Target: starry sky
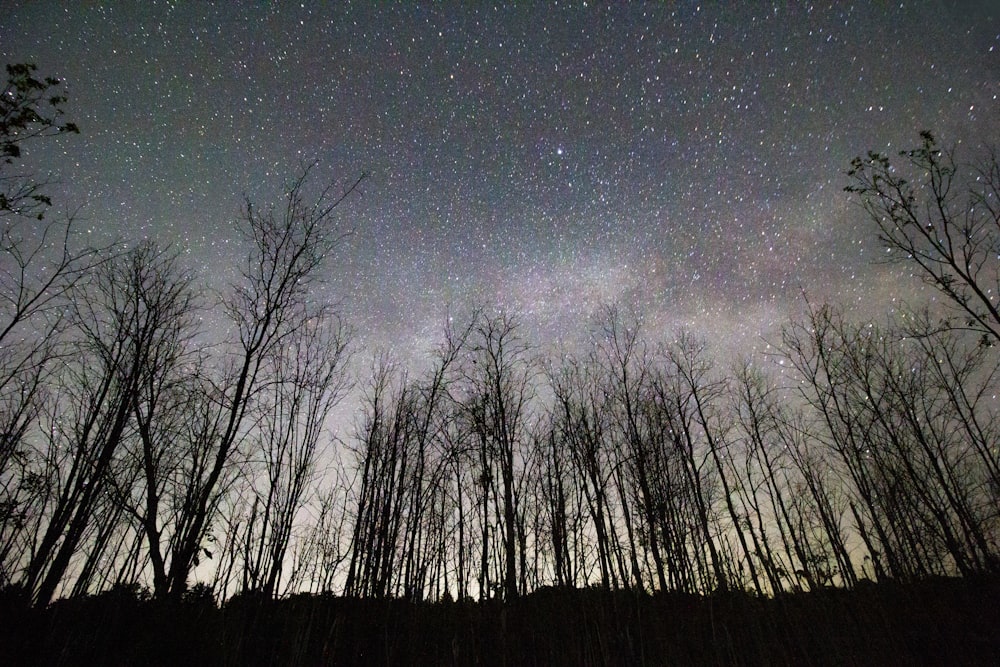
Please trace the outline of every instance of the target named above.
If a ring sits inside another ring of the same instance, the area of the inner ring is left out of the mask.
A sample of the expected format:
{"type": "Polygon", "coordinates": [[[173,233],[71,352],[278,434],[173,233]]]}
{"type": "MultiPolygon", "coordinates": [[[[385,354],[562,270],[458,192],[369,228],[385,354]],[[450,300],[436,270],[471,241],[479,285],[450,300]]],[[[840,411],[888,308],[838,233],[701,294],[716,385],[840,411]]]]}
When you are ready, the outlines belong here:
{"type": "Polygon", "coordinates": [[[653,337],[686,327],[718,349],[752,352],[809,299],[834,301],[860,316],[882,317],[903,299],[926,298],[918,282],[897,266],[873,264],[880,252],[871,227],[842,190],[849,159],[870,149],[893,152],[916,145],[923,128],[962,150],[997,140],[1000,121],[1000,5],[993,3],[914,1],[899,3],[646,3],[308,2],[3,3],[0,50],[4,62],[36,62],[40,73],[66,79],[69,117],[82,133],[29,146],[24,165],[59,180],[49,191],[61,211],[80,209],[81,232],[97,240],[154,238],[177,246],[211,281],[232,279],[242,254],[232,227],[245,192],[260,204],[275,200],[303,162],[317,160],[316,179],[349,181],[370,171],[362,193],[341,211],[341,224],[356,230],[330,264],[323,295],[339,299],[363,349],[388,348],[402,358],[427,351],[438,338],[447,314],[479,305],[515,310],[538,345],[567,343],[582,333],[600,304],[616,303],[641,315],[653,337]]]}

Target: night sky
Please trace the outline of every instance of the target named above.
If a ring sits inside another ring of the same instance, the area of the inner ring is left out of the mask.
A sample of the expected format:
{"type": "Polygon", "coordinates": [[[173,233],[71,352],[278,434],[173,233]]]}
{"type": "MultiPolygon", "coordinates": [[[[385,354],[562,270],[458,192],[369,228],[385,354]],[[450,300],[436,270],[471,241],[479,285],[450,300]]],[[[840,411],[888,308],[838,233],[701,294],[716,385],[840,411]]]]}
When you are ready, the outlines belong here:
{"type": "Polygon", "coordinates": [[[363,350],[389,347],[402,359],[424,352],[439,338],[446,315],[478,304],[515,310],[538,345],[573,341],[602,303],[615,303],[642,315],[653,339],[687,327],[720,350],[750,352],[803,306],[802,296],[841,303],[851,314],[883,318],[898,300],[929,297],[900,267],[873,264],[880,252],[871,226],[842,190],[850,158],[869,149],[893,152],[916,145],[922,128],[964,151],[997,139],[1000,117],[1000,4],[913,1],[904,3],[738,4],[736,9],[689,3],[519,3],[514,7],[467,3],[217,3],[4,3],[0,49],[4,62],[36,62],[40,73],[67,80],[68,114],[82,133],[28,146],[24,166],[60,180],[49,190],[60,212],[80,208],[81,228],[96,240],[153,238],[178,245],[209,281],[232,278],[243,253],[231,228],[245,192],[260,204],[274,201],[302,163],[317,159],[316,179],[349,181],[370,171],[362,193],[341,211],[341,223],[356,232],[332,261],[324,289],[342,305],[363,350]]]}

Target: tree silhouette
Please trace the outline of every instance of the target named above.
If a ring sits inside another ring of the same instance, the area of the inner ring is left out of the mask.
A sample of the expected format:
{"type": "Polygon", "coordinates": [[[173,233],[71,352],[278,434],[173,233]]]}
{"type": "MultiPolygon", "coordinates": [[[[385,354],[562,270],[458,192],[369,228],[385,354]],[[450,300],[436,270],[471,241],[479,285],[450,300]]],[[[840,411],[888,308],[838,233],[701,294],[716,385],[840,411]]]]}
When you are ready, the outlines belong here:
{"type": "Polygon", "coordinates": [[[7,80],[0,95],[0,217],[10,214],[34,217],[41,220],[47,207],[51,205],[51,199],[43,191],[48,181],[40,181],[30,175],[10,173],[11,168],[22,155],[22,146],[27,142],[41,138],[80,132],[75,124],[62,119],[67,96],[58,90],[63,82],[53,77],[35,78],[36,65],[28,63],[6,65],[7,80]]]}
{"type": "Polygon", "coordinates": [[[67,352],[62,337],[70,325],[69,309],[77,286],[106,259],[105,249],[75,248],[72,236],[72,218],[60,223],[40,222],[52,201],[44,192],[47,181],[15,170],[24,145],[31,141],[78,130],[75,125],[61,120],[66,97],[55,90],[61,83],[53,78],[36,79],[34,64],[7,65],[7,79],[0,97],[0,586],[13,581],[25,558],[33,550],[33,535],[45,526],[42,511],[51,492],[48,481],[52,461],[40,466],[27,439],[47,409],[47,399],[58,359],[67,352]]]}
{"type": "Polygon", "coordinates": [[[271,209],[259,210],[248,200],[236,228],[251,247],[242,268],[242,281],[233,285],[224,309],[236,330],[237,339],[223,378],[212,389],[212,402],[219,412],[205,425],[208,429],[199,439],[207,454],[206,465],[193,471],[183,524],[175,537],[167,587],[173,595],[181,595],[186,589],[189,574],[203,548],[202,542],[218,501],[219,484],[239,446],[247,437],[247,423],[253,401],[268,378],[269,363],[283,346],[317,314],[309,308],[310,287],[319,279],[319,270],[348,233],[335,225],[335,212],[358,189],[365,175],[338,192],[331,183],[310,203],[304,190],[311,167],[307,167],[290,185],[281,212],[271,209]]]}
{"type": "Polygon", "coordinates": [[[148,243],[97,268],[87,296],[74,301],[73,325],[78,334],[70,344],[74,361],[64,361],[64,371],[59,375],[62,385],[50,433],[49,446],[66,459],[53,469],[56,498],[46,527],[27,567],[23,582],[38,604],[46,605],[59,586],[92,521],[94,509],[111,480],[113,467],[133,426],[132,417],[142,386],[162,384],[160,374],[170,371],[181,338],[186,335],[185,320],[191,301],[185,276],[177,274],[171,258],[148,243]]]}
{"type": "Polygon", "coordinates": [[[942,150],[931,132],[923,131],[919,148],[900,152],[903,165],[894,164],[886,155],[873,152],[853,160],[848,174],[853,182],[844,189],[857,196],[863,208],[878,229],[878,237],[888,252],[888,261],[904,263],[914,268],[922,279],[945,295],[960,313],[947,326],[971,328],[981,333],[985,343],[994,344],[1000,341],[1000,307],[996,296],[1000,288],[1000,255],[996,252],[1000,241],[1000,162],[995,149],[989,149],[985,157],[972,164],[958,163],[954,150],[942,150]]]}

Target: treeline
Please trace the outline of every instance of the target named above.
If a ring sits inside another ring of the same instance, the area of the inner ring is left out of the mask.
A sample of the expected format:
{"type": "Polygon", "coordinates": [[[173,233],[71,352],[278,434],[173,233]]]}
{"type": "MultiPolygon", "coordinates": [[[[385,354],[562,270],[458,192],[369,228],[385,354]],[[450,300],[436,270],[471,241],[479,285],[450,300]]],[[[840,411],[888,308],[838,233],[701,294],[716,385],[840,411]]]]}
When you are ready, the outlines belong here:
{"type": "Polygon", "coordinates": [[[447,336],[436,366],[422,379],[409,379],[379,365],[367,395],[364,426],[354,444],[357,491],[347,499],[348,541],[345,594],[361,596],[405,596],[416,600],[451,595],[510,599],[547,584],[705,593],[735,589],[759,593],[855,585],[861,577],[910,581],[931,576],[993,572],[997,567],[998,485],[995,423],[997,360],[993,350],[920,318],[889,328],[847,323],[834,309],[812,308],[805,319],[788,325],[764,369],[750,362],[731,368],[716,368],[704,345],[684,335],[668,343],[647,343],[636,326],[609,307],[595,326],[591,346],[578,357],[536,358],[510,316],[479,314],[467,328],[447,336]]]}
{"type": "Polygon", "coordinates": [[[953,306],[944,317],[914,311],[884,325],[847,320],[836,308],[804,304],[805,316],[785,326],[771,353],[733,366],[717,363],[703,340],[643,331],[640,320],[607,306],[588,323],[589,343],[562,353],[538,347],[512,313],[482,309],[446,326],[428,369],[414,376],[390,358],[376,355],[365,378],[349,377],[350,330],[316,288],[345,234],[337,216],[362,179],[311,194],[308,167],[291,185],[282,207],[259,209],[247,201],[235,226],[245,254],[233,260],[240,274],[223,292],[209,292],[172,250],[149,243],[77,249],[72,223],[42,220],[49,202],[37,181],[9,174],[23,140],[76,130],[62,123],[59,83],[20,65],[9,69],[0,136],[4,137],[0,357],[0,587],[34,605],[139,584],[160,599],[184,597],[192,585],[218,599],[247,592],[274,598],[303,590],[369,598],[512,600],[545,585],[691,593],[746,591],[761,595],[857,584],[863,578],[909,582],[933,576],[995,573],[1000,567],[1000,455],[996,430],[999,316],[996,305],[1000,169],[992,155],[968,174],[926,134],[921,148],[903,155],[920,179],[908,184],[885,157],[873,154],[852,164],[850,189],[867,209],[885,244],[940,291],[953,306]],[[355,431],[338,440],[328,431],[330,411],[353,385],[364,396],[355,431]],[[218,341],[200,324],[209,315],[225,319],[218,341]]]}
{"type": "Polygon", "coordinates": [[[1000,654],[1000,611],[996,604],[1000,579],[975,577],[930,580],[903,585],[888,583],[765,598],[731,592],[698,597],[674,593],[544,588],[512,601],[417,603],[399,599],[348,598],[331,595],[294,595],[276,601],[253,595],[231,597],[221,608],[196,595],[182,602],[148,600],[134,589],[117,589],[89,597],[59,600],[45,608],[19,609],[8,615],[0,602],[0,639],[3,643],[5,665],[333,665],[615,665],[996,665],[1000,654]]]}

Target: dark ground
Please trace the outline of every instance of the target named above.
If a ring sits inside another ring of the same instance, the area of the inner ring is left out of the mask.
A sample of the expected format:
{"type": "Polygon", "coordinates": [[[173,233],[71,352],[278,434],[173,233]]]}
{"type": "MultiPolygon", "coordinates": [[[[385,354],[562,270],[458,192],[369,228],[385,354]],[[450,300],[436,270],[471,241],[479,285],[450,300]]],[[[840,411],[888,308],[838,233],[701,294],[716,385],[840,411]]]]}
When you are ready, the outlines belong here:
{"type": "Polygon", "coordinates": [[[247,665],[256,664],[433,665],[1000,665],[1000,579],[987,579],[943,579],[907,585],[869,584],[852,591],[829,590],[762,600],[737,593],[703,598],[670,594],[641,595],[597,590],[544,589],[511,604],[462,602],[412,603],[396,600],[360,600],[321,596],[299,596],[275,602],[242,596],[219,608],[205,599],[159,604],[132,590],[116,591],[82,599],[58,601],[45,609],[28,609],[10,596],[0,602],[0,663],[7,665],[247,665]]]}

